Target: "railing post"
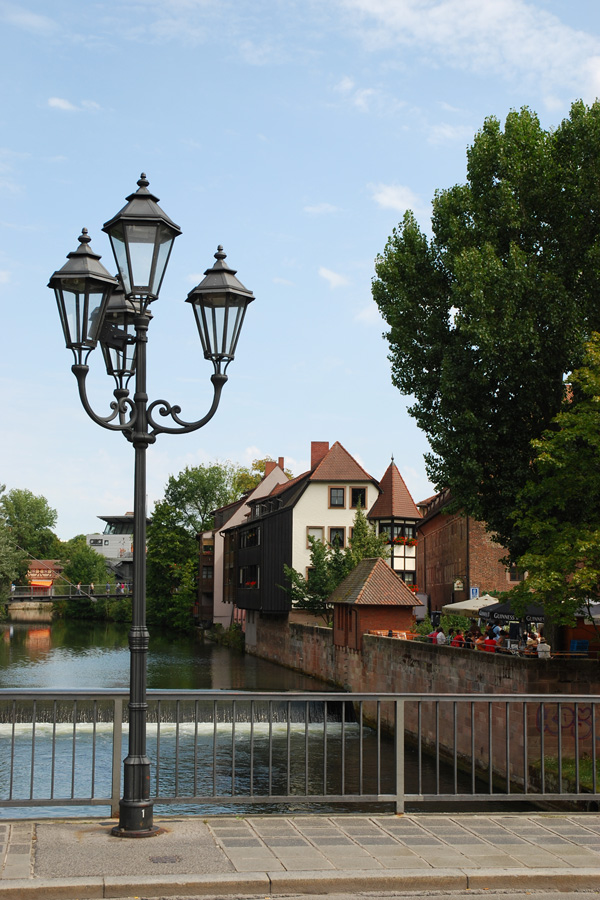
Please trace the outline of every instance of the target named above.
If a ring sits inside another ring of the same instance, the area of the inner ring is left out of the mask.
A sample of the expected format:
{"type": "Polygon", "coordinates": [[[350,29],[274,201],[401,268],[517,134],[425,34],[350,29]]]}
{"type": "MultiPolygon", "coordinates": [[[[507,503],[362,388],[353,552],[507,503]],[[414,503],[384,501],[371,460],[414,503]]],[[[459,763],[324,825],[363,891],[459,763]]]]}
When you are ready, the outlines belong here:
{"type": "Polygon", "coordinates": [[[122,749],[123,700],[120,696],[114,699],[112,759],[112,777],[111,800],[111,817],[118,817],[120,809],[121,779],[122,749]]]}
{"type": "Polygon", "coordinates": [[[395,699],[395,750],[396,798],[395,811],[398,816],[404,813],[405,799],[405,771],[404,756],[405,752],[404,743],[404,733],[405,729],[404,720],[404,700],[395,699]]]}

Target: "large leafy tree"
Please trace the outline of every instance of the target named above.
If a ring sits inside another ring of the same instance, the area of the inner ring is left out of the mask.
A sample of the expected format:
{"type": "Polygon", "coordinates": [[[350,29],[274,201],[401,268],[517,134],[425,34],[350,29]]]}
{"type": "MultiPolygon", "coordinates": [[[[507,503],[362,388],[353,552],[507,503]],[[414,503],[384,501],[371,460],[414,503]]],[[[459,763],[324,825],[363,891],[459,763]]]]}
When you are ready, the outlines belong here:
{"type": "Polygon", "coordinates": [[[94,584],[97,592],[104,591],[108,576],[105,558],[88,546],[84,535],[79,535],[62,544],[60,552],[61,558],[64,563],[63,578],[71,585],[80,582],[87,585],[94,584]]]}
{"type": "Polygon", "coordinates": [[[156,504],[148,530],[147,541],[147,598],[149,622],[168,628],[184,630],[191,624],[191,609],[194,603],[198,554],[198,545],[192,530],[181,525],[179,511],[164,500],[156,504]]]}
{"type": "Polygon", "coordinates": [[[422,233],[413,214],[408,211],[377,260],[373,296],[387,324],[393,383],[405,394],[415,398],[410,411],[429,439],[428,473],[439,489],[450,486],[457,505],[484,522],[517,557],[527,547],[519,535],[518,523],[511,518],[517,495],[529,478],[533,454],[531,441],[539,438],[561,407],[564,375],[581,363],[584,341],[600,324],[600,180],[600,103],[587,107],[578,101],[558,128],[545,131],[529,109],[510,112],[503,129],[496,118],[487,119],[468,151],[467,182],[436,193],[433,203],[432,238],[422,233]]]}
{"type": "MultiPolygon", "coordinates": [[[[253,460],[250,468],[246,467],[238,467],[234,476],[234,488],[239,496],[253,490],[260,482],[265,474],[267,462],[273,462],[271,456],[253,460]]],[[[290,468],[285,468],[284,471],[288,479],[294,478],[290,468]]]]}
{"type": "MultiPolygon", "coordinates": [[[[2,516],[0,514],[0,593],[6,597],[9,593],[9,585],[17,578],[19,571],[19,566],[22,558],[22,554],[16,547],[11,532],[2,516]]],[[[5,486],[0,485],[0,494],[5,490],[5,486]]]]}
{"type": "Polygon", "coordinates": [[[19,577],[24,578],[27,571],[29,560],[54,558],[60,555],[60,542],[51,529],[55,526],[58,512],[50,507],[45,497],[34,495],[29,489],[13,489],[5,492],[3,487],[0,493],[0,515],[10,534],[10,540],[20,556],[19,577]]]}
{"type": "Polygon", "coordinates": [[[223,463],[216,462],[209,465],[202,465],[186,468],[176,476],[170,476],[165,490],[164,501],[171,507],[177,523],[191,533],[196,534],[212,528],[213,522],[212,511],[237,499],[240,494],[235,482],[238,469],[229,462],[223,463]]]}
{"type": "Polygon", "coordinates": [[[522,536],[527,543],[527,550],[518,560],[518,565],[526,572],[526,577],[511,594],[513,604],[518,597],[525,604],[535,594],[535,599],[543,602],[548,616],[555,625],[572,623],[574,613],[592,602],[600,602],[600,335],[596,333],[588,345],[584,365],[572,375],[570,391],[561,411],[533,447],[535,455],[530,478],[518,496],[514,519],[522,536]]]}
{"type": "Polygon", "coordinates": [[[310,565],[308,578],[293,568],[284,566],[287,583],[286,589],[295,608],[305,610],[321,618],[329,625],[332,617],[332,609],[328,600],[333,591],[363,558],[388,557],[387,538],[376,534],[374,527],[369,523],[362,509],[358,507],[355,515],[352,536],[347,547],[341,548],[336,544],[326,543],[309,536],[310,550],[310,565]]]}

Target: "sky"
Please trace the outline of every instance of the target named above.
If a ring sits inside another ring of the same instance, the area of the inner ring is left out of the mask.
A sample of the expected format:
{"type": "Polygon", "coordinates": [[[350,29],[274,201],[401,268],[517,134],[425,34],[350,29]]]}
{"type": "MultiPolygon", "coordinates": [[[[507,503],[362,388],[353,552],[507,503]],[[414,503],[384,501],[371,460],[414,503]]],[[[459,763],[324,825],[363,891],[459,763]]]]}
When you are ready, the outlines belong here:
{"type": "MultiPolygon", "coordinates": [[[[530,106],[546,128],[558,125],[577,98],[591,104],[600,92],[600,5],[594,0],[219,0],[20,1],[0,2],[0,296],[2,313],[0,483],[42,494],[59,514],[55,531],[63,540],[101,528],[97,515],[120,515],[133,508],[133,448],[123,437],[96,426],[81,407],[48,278],[75,248],[82,227],[88,228],[94,250],[111,273],[116,268],[102,225],[121,209],[143,171],[165,212],[181,227],[150,326],[148,352],[149,397],[179,405],[186,420],[200,419],[211,404],[211,364],[204,359],[186,295],[200,281],[220,243],[242,283],[254,293],[217,415],[200,432],[181,436],[160,435],[148,452],[148,510],[162,497],[168,477],[189,466],[227,460],[244,466],[263,456],[282,457],[295,475],[309,468],[311,441],[339,441],[378,480],[393,456],[416,502],[434,492],[425,472],[426,440],[406,411],[411,401],[392,386],[384,324],[370,295],[375,259],[408,207],[427,232],[434,191],[465,181],[467,148],[488,115],[503,121],[510,110],[530,106]]],[[[98,414],[107,415],[113,389],[98,348],[90,356],[90,396],[98,414]]]]}

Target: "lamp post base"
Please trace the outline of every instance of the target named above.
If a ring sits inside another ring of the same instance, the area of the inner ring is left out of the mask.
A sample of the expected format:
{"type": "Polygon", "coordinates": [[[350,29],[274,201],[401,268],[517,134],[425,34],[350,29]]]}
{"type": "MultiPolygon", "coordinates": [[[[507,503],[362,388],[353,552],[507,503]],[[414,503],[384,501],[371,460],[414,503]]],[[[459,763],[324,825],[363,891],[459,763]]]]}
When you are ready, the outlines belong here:
{"type": "Polygon", "coordinates": [[[153,825],[153,805],[147,801],[136,801],[120,800],[120,809],[119,824],[111,829],[111,834],[116,837],[133,838],[153,837],[163,833],[165,830],[153,825]]]}

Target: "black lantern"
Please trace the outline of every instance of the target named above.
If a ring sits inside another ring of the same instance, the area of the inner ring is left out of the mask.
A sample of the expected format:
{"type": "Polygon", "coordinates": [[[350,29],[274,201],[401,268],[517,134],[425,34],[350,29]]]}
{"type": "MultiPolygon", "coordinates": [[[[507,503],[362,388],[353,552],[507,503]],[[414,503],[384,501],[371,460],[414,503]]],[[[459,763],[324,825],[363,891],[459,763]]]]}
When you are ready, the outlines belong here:
{"type": "Polygon", "coordinates": [[[147,304],[158,296],[174,240],[181,232],[180,228],[170,219],[158,205],[158,198],[148,191],[149,182],[143,172],[137,183],[140,189],[127,197],[128,204],[115,216],[104,225],[103,229],[109,236],[126,297],[136,296],[140,312],[147,304]]]}
{"type": "Polygon", "coordinates": [[[77,362],[81,363],[83,352],[87,353],[96,346],[109,297],[118,283],[109,273],[99,261],[101,257],[93,252],[90,245],[90,238],[85,227],[79,238],[80,245],[77,250],[67,254],[68,262],[50,278],[48,286],[54,289],[67,348],[73,350],[77,362]]]}
{"type": "Polygon", "coordinates": [[[105,362],[107,373],[114,377],[118,388],[124,388],[135,371],[136,361],[136,353],[135,318],[137,314],[135,304],[131,299],[127,298],[120,283],[110,297],[106,308],[103,325],[99,338],[105,362]]]}
{"type": "Polygon", "coordinates": [[[221,373],[221,367],[224,362],[223,373],[234,357],[247,306],[254,298],[252,291],[248,290],[235,276],[236,270],[231,269],[224,261],[227,257],[220,244],[215,255],[216,262],[212,268],[206,270],[204,279],[188,294],[187,301],[192,304],[205,358],[212,360],[216,373],[221,373]]]}

